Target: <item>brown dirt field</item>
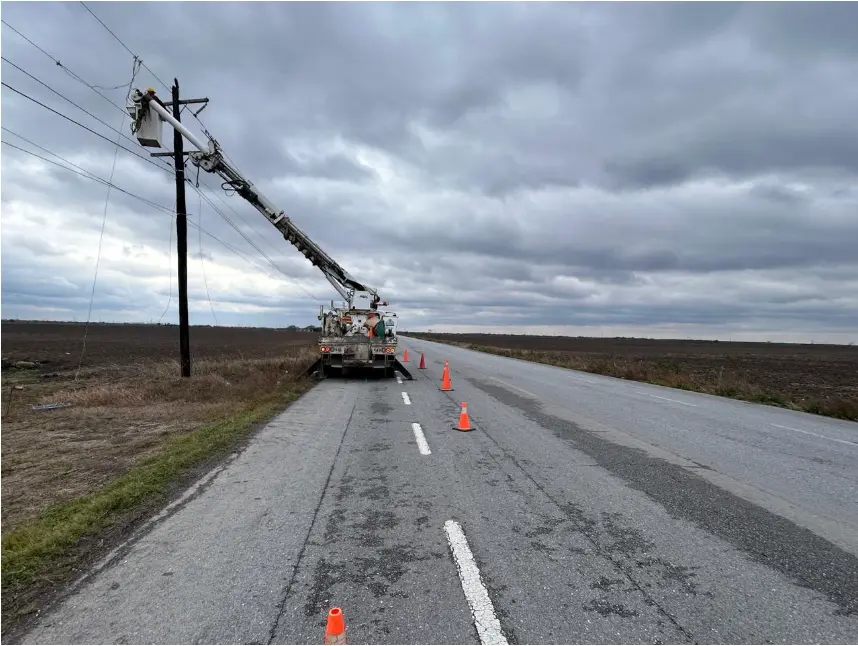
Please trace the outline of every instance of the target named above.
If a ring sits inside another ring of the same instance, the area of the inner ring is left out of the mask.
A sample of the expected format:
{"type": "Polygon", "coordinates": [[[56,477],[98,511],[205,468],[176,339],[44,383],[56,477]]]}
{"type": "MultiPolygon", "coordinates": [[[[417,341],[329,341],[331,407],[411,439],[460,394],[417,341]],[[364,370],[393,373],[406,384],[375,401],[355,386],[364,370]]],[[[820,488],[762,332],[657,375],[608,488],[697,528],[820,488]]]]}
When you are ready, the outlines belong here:
{"type": "MultiPolygon", "coordinates": [[[[179,331],[178,326],[90,324],[87,336],[83,367],[144,362],[179,360],[179,331]]],[[[2,358],[6,367],[6,361],[45,361],[44,367],[54,369],[76,368],[80,356],[85,326],[81,323],[27,322],[2,321],[2,358]]],[[[318,335],[312,332],[291,331],[262,328],[190,327],[191,359],[244,358],[258,358],[269,357],[297,346],[312,344],[318,335]]]]}
{"type": "Polygon", "coordinates": [[[184,381],[179,375],[177,326],[90,325],[82,369],[75,381],[84,324],[2,322],[2,531],[4,536],[22,521],[33,518],[52,504],[88,494],[154,453],[171,438],[193,430],[205,423],[275,396],[285,381],[291,381],[310,361],[316,333],[248,328],[191,328],[192,378],[184,381]],[[69,402],[73,406],[53,411],[32,412],[31,404],[69,402]],[[36,366],[15,368],[17,361],[34,362],[36,366]]]}
{"type": "Polygon", "coordinates": [[[477,334],[411,334],[414,336],[586,371],[783,406],[858,421],[858,347],[853,346],[638,339],[620,338],[594,338],[477,334]]]}

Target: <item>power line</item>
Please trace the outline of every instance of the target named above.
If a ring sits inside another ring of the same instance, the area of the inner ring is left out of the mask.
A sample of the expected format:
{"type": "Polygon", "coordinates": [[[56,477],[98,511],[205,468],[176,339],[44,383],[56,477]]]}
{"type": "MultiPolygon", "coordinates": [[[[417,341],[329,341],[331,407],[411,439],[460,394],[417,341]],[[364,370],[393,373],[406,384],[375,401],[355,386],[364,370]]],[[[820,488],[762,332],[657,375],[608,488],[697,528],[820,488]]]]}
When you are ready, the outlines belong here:
{"type": "MultiPolygon", "coordinates": [[[[132,139],[123,134],[119,129],[114,128],[46,84],[4,57],[1,59],[8,62],[28,76],[40,83],[48,89],[104,125],[114,132],[134,143],[132,139]]],[[[31,101],[105,140],[114,145],[110,139],[73,119],[3,82],[3,85],[31,101]]],[[[216,211],[226,221],[259,253],[278,271],[291,279],[279,266],[246,235],[221,211],[212,205],[216,211]]],[[[117,141],[117,147],[128,152],[160,169],[173,173],[170,169],[134,151],[119,145],[117,141]]],[[[260,232],[251,225],[229,204],[222,200],[233,212],[257,233],[260,232]]],[[[194,187],[196,191],[200,189],[194,187]]]]}
{"type": "MultiPolygon", "coordinates": [[[[114,154],[103,210],[103,214],[94,273],[86,323],[83,337],[81,353],[79,359],[79,363],[75,377],[76,381],[81,369],[86,347],[86,342],[88,335],[88,329],[91,319],[91,315],[96,287],[101,254],[108,211],[110,194],[120,147],[120,139],[117,137],[114,154]]],[[[133,83],[133,76],[128,86],[133,83]]]]}
{"type": "Polygon", "coordinates": [[[263,233],[253,225],[238,211],[218,192],[205,183],[203,182],[198,182],[208,189],[210,193],[220,200],[220,202],[224,205],[253,231],[261,236],[271,248],[274,253],[279,253],[280,250],[276,249],[271,241],[269,236],[263,233]]]}
{"type": "MultiPolygon", "coordinates": [[[[202,274],[207,296],[214,321],[216,326],[219,325],[213,306],[208,285],[205,270],[205,264],[203,255],[202,240],[201,232],[199,235],[199,245],[200,259],[202,274]]],[[[199,193],[198,216],[198,223],[201,231],[202,217],[202,192],[199,193]]]]}
{"type": "MultiPolygon", "coordinates": [[[[263,251],[246,235],[241,231],[229,217],[225,214],[205,195],[191,183],[189,179],[185,180],[207,203],[261,255],[266,259],[271,266],[284,276],[294,281],[294,278],[285,272],[263,251]]],[[[297,282],[295,284],[311,298],[317,301],[320,300],[297,282]]]]}
{"type": "MultiPolygon", "coordinates": [[[[3,139],[1,143],[29,155],[85,178],[107,185],[108,181],[82,169],[83,173],[20,147],[3,139]]],[[[253,262],[244,252],[206,230],[200,229],[203,233],[240,257],[255,268],[275,280],[280,280],[269,271],[253,262]]],[[[113,189],[119,191],[175,218],[175,210],[159,204],[122,188],[116,184],[110,183],[113,189]]],[[[74,165],[60,156],[37,145],[33,144],[69,164],[74,165]]],[[[199,227],[195,223],[189,222],[190,226],[199,227]]],[[[9,131],[10,133],[20,137],[21,136],[9,131]]],[[[27,143],[32,143],[22,137],[27,143]]]]}
{"type": "MultiPolygon", "coordinates": [[[[166,89],[168,90],[171,88],[147,66],[138,55],[134,53],[126,43],[112,30],[81,0],[80,3],[123,48],[130,54],[140,61],[141,65],[166,89]]],[[[252,246],[276,269],[285,275],[287,275],[263,252],[221,212],[215,208],[217,212],[252,246]]],[[[202,127],[205,135],[210,139],[214,139],[211,135],[200,118],[191,111],[190,113],[202,127]]],[[[237,169],[237,165],[232,160],[224,151],[221,151],[225,158],[237,169]]],[[[237,215],[237,211],[231,209],[237,215]]],[[[245,219],[238,215],[243,220],[245,219]]],[[[251,229],[256,229],[251,226],[251,229]]]]}
{"type": "MultiPolygon", "coordinates": [[[[169,294],[167,306],[159,319],[159,324],[167,312],[172,300],[172,263],[168,263],[169,269],[169,294]]],[[[173,222],[171,219],[169,229],[168,258],[172,257],[172,244],[173,226],[173,222]]],[[[201,239],[201,232],[200,237],[201,239]]]]}
{"type": "MultiPolygon", "coordinates": [[[[138,145],[132,138],[126,135],[119,130],[111,126],[104,121],[70,99],[44,82],[20,67],[5,57],[0,57],[4,61],[8,63],[58,96],[80,110],[112,131],[116,133],[133,144],[138,145]]],[[[142,156],[140,157],[160,167],[162,166],[156,163],[152,160],[142,156]]]]}
{"type": "MultiPolygon", "coordinates": [[[[146,198],[131,192],[119,186],[93,174],[67,160],[59,155],[36,144],[3,126],[3,129],[55,157],[78,169],[69,168],[57,162],[27,150],[5,140],[1,143],[43,161],[90,180],[106,185],[110,185],[113,189],[132,197],[170,216],[175,219],[175,210],[152,201],[146,198]]],[[[216,241],[274,280],[280,280],[269,271],[252,262],[244,252],[206,230],[201,228],[201,232],[216,241]]],[[[192,226],[197,227],[195,223],[188,223],[192,226]]]]}
{"type": "MultiPolygon", "coordinates": [[[[91,176],[88,178],[99,180],[99,178],[80,166],[41,146],[12,130],[4,126],[0,126],[1,129],[31,145],[42,151],[55,156],[64,162],[85,174],[91,176]]],[[[29,152],[5,141],[4,142],[24,152],[29,152]]],[[[38,157],[46,161],[51,161],[44,158],[38,157]]]]}
{"type": "MultiPolygon", "coordinates": [[[[58,115],[110,143],[115,144],[110,139],[62,113],[20,91],[4,82],[0,82],[4,86],[53,113],[58,115]]],[[[4,60],[46,87],[59,96],[98,121],[114,132],[134,143],[132,139],[126,136],[118,129],[112,127],[71,100],[8,60],[3,57],[4,60]]],[[[217,212],[252,246],[277,270],[287,276],[269,257],[224,214],[218,209],[214,207],[217,212]]],[[[117,143],[118,147],[152,165],[169,173],[174,171],[144,156],[117,143]]],[[[237,211],[232,210],[238,215],[237,211]]]]}
{"type": "MultiPolygon", "coordinates": [[[[103,21],[81,0],[80,3],[110,34],[125,50],[133,56],[138,57],[103,21]]],[[[141,59],[142,66],[157,80],[158,80],[165,89],[169,90],[170,86],[163,82],[141,59]]]]}
{"type": "Polygon", "coordinates": [[[3,139],[2,144],[6,145],[46,162],[59,167],[83,177],[106,185],[110,185],[112,188],[141,201],[152,207],[167,213],[173,215],[174,211],[164,206],[151,201],[143,197],[130,192],[106,180],[91,173],[56,154],[49,151],[37,145],[9,130],[3,126],[3,130],[6,130],[42,150],[57,157],[67,163],[81,170],[80,171],[62,165],[54,161],[15,145],[3,139]]]}
{"type": "MultiPolygon", "coordinates": [[[[201,191],[187,180],[186,180],[200,195],[200,197],[206,199],[207,203],[261,255],[275,269],[284,276],[292,280],[292,277],[287,274],[264,252],[246,235],[219,209],[214,205],[208,197],[203,195],[201,191]]],[[[101,25],[127,52],[133,56],[136,62],[150,73],[165,89],[170,90],[169,86],[149,68],[141,58],[136,54],[81,0],[80,3],[101,25]]],[[[88,83],[80,77],[64,66],[56,59],[11,26],[3,21],[6,25],[52,60],[74,78],[92,89],[119,109],[125,114],[125,111],[96,90],[95,86],[88,83]]],[[[113,144],[114,143],[102,135],[81,124],[61,113],[19,91],[5,83],[1,84],[5,86],[28,99],[81,127],[106,140],[113,144]]],[[[17,68],[35,80],[41,83],[46,87],[102,123],[108,125],[79,106],[69,99],[40,81],[17,66],[12,64],[17,68]]],[[[155,162],[151,159],[147,158],[119,145],[117,141],[117,146],[154,165],[171,173],[170,169],[155,162]]],[[[192,115],[202,127],[207,137],[212,138],[205,125],[197,115],[191,112],[192,115]]],[[[319,300],[301,285],[296,283],[302,291],[315,300],[319,300]]],[[[223,200],[222,201],[246,224],[248,224],[240,214],[223,200]]],[[[226,152],[222,152],[226,159],[237,169],[237,165],[233,161],[226,152]]],[[[260,233],[257,229],[251,225],[249,225],[256,233],[260,233]]],[[[129,96],[131,88],[129,83],[129,96]]],[[[124,86],[117,86],[117,88],[124,86]]]]}
{"type": "Polygon", "coordinates": [[[211,188],[210,186],[203,182],[199,182],[204,186],[223,204],[239,218],[252,230],[261,236],[271,250],[275,253],[280,253],[280,249],[275,248],[270,236],[258,229],[254,224],[249,221],[221,195],[221,193],[211,188]]]}
{"type": "MultiPolygon", "coordinates": [[[[76,382],[81,369],[86,347],[86,343],[88,335],[88,329],[91,319],[91,315],[94,299],[104,235],[108,211],[110,194],[120,147],[120,138],[122,135],[121,131],[117,129],[118,136],[115,143],[114,156],[106,193],[95,267],[88,310],[88,314],[83,337],[81,353],[79,359],[79,363],[75,377],[76,382]]],[[[136,56],[133,57],[132,74],[128,83],[129,93],[139,69],[136,56]]],[[[120,122],[120,129],[127,115],[123,114],[122,122],[120,122]]]]}
{"type": "MultiPolygon", "coordinates": [[[[99,87],[88,82],[62,63],[55,57],[50,54],[41,47],[1,18],[0,22],[5,25],[52,61],[68,75],[75,80],[81,83],[93,91],[114,107],[121,112],[125,113],[124,109],[99,91],[99,87]]],[[[118,89],[125,86],[125,84],[108,89],[118,89]]]]}
{"type": "Polygon", "coordinates": [[[123,46],[129,54],[136,57],[136,54],[132,51],[116,36],[98,16],[82,1],[80,3],[101,25],[123,46]]]}
{"type": "MultiPolygon", "coordinates": [[[[2,81],[0,81],[0,85],[4,86],[36,104],[99,137],[107,141],[113,146],[114,142],[102,134],[75,120],[26,94],[2,81]]],[[[149,158],[125,147],[119,146],[122,150],[130,153],[148,163],[160,169],[169,171],[169,169],[149,158]]],[[[120,132],[115,129],[111,128],[115,132],[120,132]]]]}

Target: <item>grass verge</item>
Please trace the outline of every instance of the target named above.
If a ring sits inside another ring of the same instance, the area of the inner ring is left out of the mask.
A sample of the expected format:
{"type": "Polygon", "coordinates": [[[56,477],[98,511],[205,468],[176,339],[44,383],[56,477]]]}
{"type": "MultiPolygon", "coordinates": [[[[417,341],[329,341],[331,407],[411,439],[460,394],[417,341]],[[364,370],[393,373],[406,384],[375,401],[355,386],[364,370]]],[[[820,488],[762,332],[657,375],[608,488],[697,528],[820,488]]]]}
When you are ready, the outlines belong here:
{"type": "MultiPolygon", "coordinates": [[[[20,634],[31,617],[59,591],[60,586],[78,575],[165,504],[171,496],[181,490],[250,436],[251,432],[313,387],[311,381],[298,377],[309,356],[294,356],[271,360],[223,360],[199,364],[192,380],[178,379],[172,365],[151,365],[124,379],[96,379],[74,389],[62,386],[54,393],[75,404],[65,418],[57,416],[47,422],[44,414],[30,413],[29,438],[59,427],[65,434],[67,451],[73,451],[82,437],[89,451],[101,449],[102,460],[122,455],[104,479],[84,494],[49,502],[27,515],[9,515],[13,525],[2,536],[3,639],[20,634]],[[185,410],[190,412],[174,432],[155,432],[141,444],[134,444],[125,429],[134,419],[136,435],[140,435],[139,419],[161,420],[166,416],[179,416],[185,410]],[[94,442],[87,426],[100,415],[110,422],[104,429],[126,454],[120,454],[110,442],[94,442]]],[[[74,456],[78,462],[65,476],[72,491],[81,483],[87,486],[90,467],[84,455],[74,456]]],[[[27,465],[20,468],[23,474],[51,467],[53,457],[42,451],[28,455],[27,465]]],[[[20,440],[15,446],[24,455],[29,445],[20,440]]],[[[26,480],[10,480],[17,488],[26,480]]],[[[4,481],[7,470],[4,446],[4,481]]]]}
{"type": "Polygon", "coordinates": [[[285,397],[265,403],[221,421],[209,424],[196,431],[170,440],[160,452],[92,494],[52,506],[36,519],[25,522],[2,538],[2,586],[26,583],[50,569],[52,561],[76,543],[82,537],[102,529],[140,504],[163,502],[173,482],[189,468],[230,448],[249,431],[253,423],[268,418],[286,404],[297,398],[305,388],[293,387],[285,397]]]}
{"type": "Polygon", "coordinates": [[[700,375],[683,368],[678,362],[672,359],[637,358],[599,355],[593,356],[580,356],[568,353],[507,348],[446,341],[432,336],[431,340],[481,352],[618,378],[770,405],[831,417],[854,421],[858,421],[858,397],[835,397],[823,399],[813,397],[797,398],[789,394],[762,387],[758,384],[729,373],[725,375],[722,370],[710,375],[700,375]]]}

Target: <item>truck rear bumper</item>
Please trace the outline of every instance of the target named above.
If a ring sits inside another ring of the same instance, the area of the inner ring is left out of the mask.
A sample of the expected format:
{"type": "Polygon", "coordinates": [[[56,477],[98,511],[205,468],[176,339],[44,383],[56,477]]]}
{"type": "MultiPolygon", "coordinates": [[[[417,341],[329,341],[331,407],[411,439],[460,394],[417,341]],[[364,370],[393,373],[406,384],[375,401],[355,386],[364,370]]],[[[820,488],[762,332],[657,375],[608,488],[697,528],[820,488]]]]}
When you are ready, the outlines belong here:
{"type": "Polygon", "coordinates": [[[316,372],[326,373],[331,370],[348,372],[353,370],[359,372],[367,370],[376,373],[386,373],[392,377],[395,370],[402,374],[405,379],[410,380],[414,379],[411,374],[394,355],[381,355],[369,362],[357,360],[350,361],[342,355],[321,355],[306,372],[307,377],[316,372]]]}
{"type": "Polygon", "coordinates": [[[368,359],[360,358],[353,355],[343,354],[323,354],[321,358],[322,363],[334,367],[353,367],[384,368],[393,365],[396,360],[395,355],[387,354],[374,355],[368,359]]]}

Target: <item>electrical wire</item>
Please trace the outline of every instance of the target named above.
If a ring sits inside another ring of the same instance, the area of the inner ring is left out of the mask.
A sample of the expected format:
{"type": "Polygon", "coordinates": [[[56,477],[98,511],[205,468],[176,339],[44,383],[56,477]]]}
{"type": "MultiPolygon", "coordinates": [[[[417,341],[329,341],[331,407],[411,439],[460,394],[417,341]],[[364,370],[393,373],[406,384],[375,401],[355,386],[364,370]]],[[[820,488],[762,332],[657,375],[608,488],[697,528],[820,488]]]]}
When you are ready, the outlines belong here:
{"type": "Polygon", "coordinates": [[[293,281],[295,279],[284,271],[242,231],[235,224],[229,217],[225,214],[205,195],[188,180],[190,179],[186,179],[186,183],[199,193],[201,197],[206,200],[207,204],[211,207],[257,251],[276,270],[291,281],[297,286],[307,295],[317,301],[320,300],[299,283],[293,281]]]}
{"type": "MultiPolygon", "coordinates": [[[[138,145],[135,140],[121,132],[121,130],[114,128],[98,117],[93,114],[70,99],[44,82],[20,67],[5,57],[0,56],[0,59],[8,63],[30,78],[34,80],[52,92],[106,127],[133,144],[138,145]]],[[[148,158],[140,157],[158,166],[161,165],[148,158]]]]}
{"type": "Polygon", "coordinates": [[[203,182],[198,182],[201,184],[228,209],[245,223],[248,227],[261,236],[268,246],[275,254],[279,254],[282,250],[275,247],[270,236],[260,231],[255,225],[256,220],[252,221],[248,221],[244,216],[223,197],[220,192],[212,188],[207,184],[203,182]]]}
{"type": "MultiPolygon", "coordinates": [[[[79,2],[123,48],[130,54],[139,60],[143,68],[150,72],[155,79],[167,90],[172,89],[146,65],[139,56],[132,51],[130,47],[93,12],[82,0],[79,2]]],[[[272,261],[268,255],[264,252],[247,236],[221,211],[212,205],[221,217],[227,221],[238,233],[280,273],[291,279],[293,278],[287,274],[272,261]]],[[[209,139],[213,139],[205,125],[199,117],[191,111],[189,111],[192,116],[200,124],[203,129],[204,133],[209,139]]],[[[225,158],[238,170],[237,166],[225,152],[221,151],[225,158]]],[[[247,223],[238,213],[235,209],[231,209],[240,218],[247,223]]],[[[256,230],[250,224],[250,228],[256,230]]],[[[257,229],[255,233],[260,233],[257,229]]],[[[198,192],[200,190],[194,187],[198,192]]]]}
{"type": "MultiPolygon", "coordinates": [[[[253,241],[239,229],[232,220],[216,207],[207,196],[207,201],[219,214],[226,221],[274,267],[279,271],[285,274],[267,254],[257,247],[253,241]]],[[[221,198],[221,200],[236,216],[257,233],[260,232],[250,225],[248,221],[235,209],[221,198]]],[[[205,183],[200,183],[206,188],[208,188],[210,193],[220,198],[221,196],[205,183]]],[[[268,237],[262,236],[267,241],[268,237]]],[[[193,188],[199,192],[196,187],[193,188]]]]}
{"type": "Polygon", "coordinates": [[[4,127],[1,128],[44,151],[57,157],[75,168],[69,168],[50,159],[41,156],[18,146],[3,139],[2,144],[6,145],[46,162],[64,169],[83,177],[104,184],[105,186],[110,185],[113,189],[125,194],[149,205],[168,214],[174,215],[174,210],[135,194],[91,173],[56,154],[34,143],[4,127]]]}
{"type": "MultiPolygon", "coordinates": [[[[295,279],[284,271],[248,236],[221,210],[206,196],[203,197],[214,210],[222,218],[252,247],[276,270],[285,277],[293,280],[295,279]]],[[[75,120],[59,111],[54,109],[13,87],[4,81],[0,81],[2,85],[17,93],[51,112],[60,116],[81,128],[113,144],[115,143],[103,135],[75,120]]],[[[126,151],[148,163],[152,164],[156,167],[171,173],[174,172],[167,167],[157,163],[150,159],[141,155],[136,152],[117,144],[118,149],[126,151]]],[[[109,190],[115,186],[112,181],[105,180],[96,176],[91,176],[107,186],[109,190]]],[[[318,299],[299,283],[294,283],[311,298],[318,299]]],[[[202,195],[201,191],[186,177],[185,182],[195,190],[202,195]]],[[[65,167],[51,160],[39,157],[48,163],[60,166],[61,169],[65,167]]],[[[4,141],[4,143],[25,152],[30,152],[4,141]]],[[[59,158],[59,156],[37,145],[37,147],[59,158]]],[[[122,135],[121,131],[115,128],[111,128],[115,133],[122,135]]],[[[123,189],[117,189],[121,192],[131,195],[129,192],[123,189]]],[[[157,208],[165,208],[160,206],[157,208]]],[[[236,214],[238,213],[233,209],[236,214]]],[[[40,157],[38,155],[33,156],[40,157]]],[[[82,175],[85,177],[88,175],[82,175]]]]}
{"type": "MultiPolygon", "coordinates": [[[[111,190],[120,148],[120,138],[122,135],[121,130],[117,129],[118,135],[115,143],[114,156],[105,198],[102,221],[95,267],[88,310],[87,319],[82,344],[81,353],[79,359],[79,363],[74,380],[77,381],[81,369],[86,347],[86,344],[94,299],[104,235],[108,211],[111,190]]],[[[139,70],[138,58],[134,55],[132,65],[132,72],[131,77],[127,85],[129,94],[139,70]]],[[[126,116],[124,113],[120,125],[120,129],[126,117],[126,116]]]]}
{"type": "MultiPolygon", "coordinates": [[[[195,186],[186,179],[186,183],[199,193],[200,197],[205,200],[215,211],[222,218],[234,229],[278,272],[291,280],[295,279],[284,271],[242,231],[235,224],[232,220],[212,203],[210,199],[206,196],[195,186]]],[[[137,66],[135,69],[143,68],[147,70],[163,87],[169,91],[170,87],[147,66],[144,61],[127,46],[124,41],[120,38],[81,0],[80,3],[93,17],[134,59],[137,66]]],[[[93,86],[67,68],[57,59],[49,54],[43,49],[4,21],[3,23],[39,50],[58,65],[68,74],[94,91],[111,103],[117,108],[123,112],[123,116],[126,114],[124,110],[102,94],[93,86]]],[[[63,114],[51,108],[3,82],[2,84],[12,90],[54,113],[59,115],[100,137],[109,141],[106,137],[77,122],[63,114]]],[[[117,147],[131,153],[147,162],[152,164],[159,168],[172,172],[172,169],[157,163],[151,159],[147,158],[119,145],[117,140],[117,147]]],[[[92,115],[63,95],[44,83],[33,77],[23,70],[20,70],[46,87],[88,114],[92,115]]],[[[213,139],[201,119],[191,111],[189,111],[196,121],[200,124],[208,138],[213,139]]],[[[260,232],[251,225],[233,208],[229,204],[222,200],[228,207],[252,229],[257,233],[260,232]]],[[[298,283],[294,283],[312,299],[317,300],[319,299],[308,291],[308,290],[298,283]]],[[[237,165],[233,161],[225,152],[221,151],[225,158],[237,169],[237,165]]],[[[126,99],[130,96],[131,88],[131,84],[129,84],[126,99]]],[[[120,85],[113,89],[118,89],[126,86],[120,85]]],[[[216,196],[220,197],[218,194],[212,191],[216,196]]],[[[203,185],[211,191],[210,187],[203,185]]],[[[13,64],[17,69],[22,69],[13,64]]],[[[102,123],[104,122],[94,117],[102,123]]],[[[235,248],[231,248],[236,252],[235,248]]],[[[267,237],[263,236],[268,241],[267,237]]],[[[218,240],[223,244],[223,241],[218,240]]]]}
{"type": "MultiPolygon", "coordinates": [[[[112,142],[106,137],[83,125],[60,112],[57,111],[25,94],[17,89],[13,88],[7,84],[2,83],[14,91],[50,111],[68,120],[82,128],[83,128],[105,140],[112,142]]],[[[122,134],[120,130],[113,128],[87,111],[85,110],[69,99],[46,84],[19,67],[7,59],[3,58],[8,62],[21,71],[40,83],[59,96],[88,114],[113,131],[121,135],[122,134]]],[[[167,166],[159,164],[151,159],[143,156],[134,151],[121,146],[120,147],[121,149],[126,151],[151,164],[158,168],[162,169],[171,174],[175,172],[167,166]]],[[[43,150],[45,149],[31,142],[27,142],[43,150]]],[[[134,141],[123,134],[122,136],[134,143],[134,141]]],[[[136,57],[134,61],[140,61],[136,57]]],[[[286,273],[277,268],[282,273],[286,273]]],[[[224,219],[229,220],[225,216],[224,219]]],[[[232,228],[236,228],[234,224],[232,228]]],[[[51,154],[50,151],[45,151],[51,154]]],[[[99,178],[100,181],[104,181],[99,178]]],[[[129,90],[130,92],[130,85],[129,90]]],[[[44,160],[47,161],[51,160],[44,160]]]]}
{"type": "MultiPolygon", "coordinates": [[[[85,178],[107,185],[109,182],[81,168],[81,172],[65,166],[54,161],[20,147],[3,139],[1,143],[17,150],[85,178]]],[[[244,252],[205,229],[201,229],[201,232],[237,255],[255,269],[265,274],[274,280],[280,280],[277,276],[273,275],[270,271],[252,261],[244,252]]],[[[115,184],[110,183],[113,189],[123,193],[167,214],[175,221],[176,215],[174,210],[159,204],[122,188],[115,184]]],[[[37,145],[33,144],[51,154],[71,165],[76,166],[60,156],[37,145]]],[[[189,222],[189,226],[198,227],[197,223],[189,222]]],[[[10,131],[10,133],[20,137],[29,143],[33,143],[10,131]]],[[[6,127],[2,128],[8,131],[6,127]]]]}
{"type": "MultiPolygon", "coordinates": [[[[99,137],[114,145],[115,142],[98,132],[58,111],[17,89],[9,85],[5,81],[0,81],[0,85],[4,86],[36,104],[99,137]]],[[[132,150],[119,145],[119,148],[160,169],[170,171],[170,169],[132,150]]],[[[122,135],[121,131],[111,128],[113,131],[122,135]]]]}
{"type": "MultiPolygon", "coordinates": [[[[91,14],[126,51],[133,56],[138,57],[103,21],[81,0],[80,0],[80,4],[91,14]]],[[[168,90],[170,90],[170,86],[165,83],[147,66],[143,63],[141,58],[141,63],[143,68],[150,72],[155,79],[164,87],[168,90]]]]}
{"type": "MultiPolygon", "coordinates": [[[[199,249],[202,274],[207,296],[214,321],[217,327],[219,324],[215,312],[211,298],[206,275],[202,244],[202,236],[200,232],[199,237],[199,249]]],[[[198,212],[198,219],[199,231],[201,231],[202,219],[202,195],[201,191],[199,195],[198,212]]]]}
{"type": "MultiPolygon", "coordinates": [[[[75,80],[81,83],[93,91],[114,107],[121,112],[125,113],[124,109],[99,91],[99,86],[91,84],[78,75],[41,47],[4,20],[0,19],[0,22],[6,26],[51,60],[68,75],[75,80]]],[[[123,84],[112,88],[100,88],[103,89],[119,89],[126,86],[123,84]]]]}
{"type": "MultiPolygon", "coordinates": [[[[160,324],[168,310],[172,300],[172,264],[168,262],[169,270],[169,294],[167,306],[159,319],[157,324],[160,324]]],[[[173,221],[171,220],[169,229],[168,258],[170,258],[172,254],[173,225],[173,221]]]]}
{"type": "MultiPolygon", "coordinates": [[[[284,271],[248,236],[226,215],[206,198],[218,214],[234,229],[273,267],[287,278],[294,279],[284,271]]],[[[53,113],[58,115],[97,136],[113,144],[114,142],[92,129],[13,87],[4,82],[0,82],[4,86],[53,113]]],[[[23,70],[20,70],[75,106],[88,114],[121,136],[130,139],[122,133],[120,129],[113,128],[46,84],[23,70]]],[[[118,148],[130,153],[156,167],[164,170],[172,174],[172,170],[132,150],[120,145],[116,142],[118,148]]],[[[253,227],[234,209],[230,206],[231,210],[247,224],[258,233],[260,232],[253,227]]],[[[316,298],[300,284],[299,288],[313,298],[316,298]]],[[[186,180],[194,189],[199,192],[198,188],[186,180]]],[[[135,64],[139,59],[135,58],[135,64]]],[[[20,69],[12,63],[16,68],[20,69]]]]}

